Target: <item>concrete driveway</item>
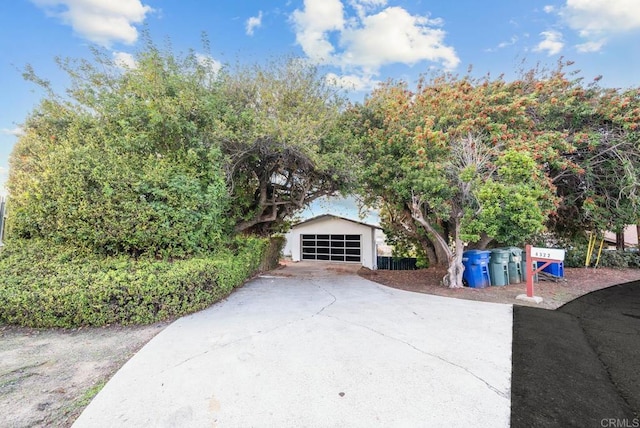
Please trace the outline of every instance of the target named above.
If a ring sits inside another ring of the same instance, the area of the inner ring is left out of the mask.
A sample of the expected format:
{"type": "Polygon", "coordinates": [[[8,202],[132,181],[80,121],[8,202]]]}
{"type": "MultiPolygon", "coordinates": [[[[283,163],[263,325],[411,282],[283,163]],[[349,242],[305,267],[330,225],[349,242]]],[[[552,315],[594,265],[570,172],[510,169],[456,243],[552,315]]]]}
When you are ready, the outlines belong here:
{"type": "Polygon", "coordinates": [[[159,334],[118,371],[76,421],[75,427],[430,427],[504,427],[509,426],[512,328],[512,306],[468,301],[414,293],[388,288],[344,271],[328,270],[325,265],[299,263],[276,272],[282,276],[265,276],[254,279],[223,301],[201,312],[179,319],[159,334]]]}

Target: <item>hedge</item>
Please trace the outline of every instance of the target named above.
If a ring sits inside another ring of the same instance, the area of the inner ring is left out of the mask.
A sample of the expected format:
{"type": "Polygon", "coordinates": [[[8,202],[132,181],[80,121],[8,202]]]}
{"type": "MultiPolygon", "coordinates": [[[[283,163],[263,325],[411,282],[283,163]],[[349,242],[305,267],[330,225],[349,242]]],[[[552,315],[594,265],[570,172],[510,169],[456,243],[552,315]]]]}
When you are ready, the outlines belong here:
{"type": "Polygon", "coordinates": [[[243,238],[235,241],[234,245],[211,255],[203,255],[181,260],[158,260],[150,258],[135,259],[123,256],[112,257],[86,252],[67,246],[53,246],[44,241],[31,239],[10,242],[0,253],[0,323],[32,327],[64,327],[145,324],[198,311],[222,299],[252,276],[260,266],[268,244],[266,239],[243,238]]]}
{"type": "MultiPolygon", "coordinates": [[[[636,251],[603,250],[597,267],[622,268],[640,268],[640,253],[636,251]]],[[[565,267],[584,267],[586,258],[586,248],[574,248],[567,251],[564,263],[565,267]]],[[[597,247],[592,256],[590,265],[593,266],[596,261],[598,251],[597,247]]]]}

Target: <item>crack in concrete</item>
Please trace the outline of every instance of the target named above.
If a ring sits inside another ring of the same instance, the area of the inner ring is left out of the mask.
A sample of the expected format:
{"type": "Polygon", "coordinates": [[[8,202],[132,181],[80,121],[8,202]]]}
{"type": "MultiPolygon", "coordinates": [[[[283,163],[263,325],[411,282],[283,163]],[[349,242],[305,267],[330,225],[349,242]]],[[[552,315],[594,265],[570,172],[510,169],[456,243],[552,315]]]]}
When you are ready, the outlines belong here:
{"type": "Polygon", "coordinates": [[[448,360],[438,355],[426,351],[417,347],[409,342],[396,337],[391,336],[367,326],[342,319],[334,316],[323,315],[337,320],[366,329],[383,337],[402,343],[423,354],[439,360],[445,363],[460,369],[466,372],[483,383],[492,391],[499,396],[506,399],[510,400],[510,393],[501,391],[492,385],[487,381],[474,373],[465,367],[448,360]]]}
{"type": "Polygon", "coordinates": [[[324,310],[333,305],[337,301],[337,297],[333,294],[320,285],[314,282],[312,282],[312,284],[326,293],[330,295],[333,299],[333,301],[328,304],[324,306],[311,317],[316,316],[321,314],[324,310]]]}
{"type": "Polygon", "coordinates": [[[183,360],[169,368],[161,371],[160,373],[163,373],[171,369],[174,369],[190,361],[203,356],[214,350],[221,349],[233,344],[249,339],[252,337],[268,334],[279,329],[289,326],[296,323],[310,319],[322,313],[327,308],[334,304],[337,300],[336,296],[315,282],[311,281],[312,284],[326,293],[334,299],[331,302],[323,306],[316,312],[308,316],[293,320],[287,322],[276,326],[268,330],[258,331],[244,336],[232,341],[221,344],[217,344],[207,350],[183,360]]]}

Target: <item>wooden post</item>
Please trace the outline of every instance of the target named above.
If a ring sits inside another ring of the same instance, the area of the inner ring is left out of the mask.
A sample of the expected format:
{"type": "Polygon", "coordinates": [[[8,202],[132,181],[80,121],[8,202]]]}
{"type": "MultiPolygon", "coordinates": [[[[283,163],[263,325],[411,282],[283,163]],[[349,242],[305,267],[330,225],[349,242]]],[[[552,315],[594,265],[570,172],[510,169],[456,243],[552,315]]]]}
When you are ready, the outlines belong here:
{"type": "Polygon", "coordinates": [[[530,298],[534,297],[533,292],[533,276],[532,267],[533,261],[530,259],[531,255],[531,245],[527,244],[525,247],[525,257],[527,262],[525,271],[526,279],[526,295],[530,298]]]}
{"type": "Polygon", "coordinates": [[[532,246],[527,244],[525,247],[525,254],[527,263],[526,268],[526,294],[517,295],[516,299],[540,303],[544,300],[542,298],[534,295],[534,275],[553,262],[561,262],[564,258],[564,250],[540,248],[535,248],[535,255],[532,246]],[[536,269],[532,269],[533,262],[536,262],[536,269]],[[537,262],[544,262],[541,266],[537,266],[537,262]]]}

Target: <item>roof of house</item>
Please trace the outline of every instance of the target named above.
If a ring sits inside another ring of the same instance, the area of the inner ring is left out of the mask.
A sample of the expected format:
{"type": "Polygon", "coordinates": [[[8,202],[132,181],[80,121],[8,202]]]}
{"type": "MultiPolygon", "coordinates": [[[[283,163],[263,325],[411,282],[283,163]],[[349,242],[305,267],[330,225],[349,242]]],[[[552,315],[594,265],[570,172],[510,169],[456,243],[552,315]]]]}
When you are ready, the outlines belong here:
{"type": "Polygon", "coordinates": [[[369,227],[382,230],[380,226],[368,224],[366,223],[338,216],[331,214],[324,214],[314,217],[310,218],[297,223],[292,226],[292,228],[305,224],[316,221],[330,218],[342,220],[369,227]]]}
{"type": "MultiPolygon", "coordinates": [[[[624,236],[625,246],[634,246],[638,245],[638,237],[637,232],[636,225],[630,225],[625,228],[624,232],[624,236]]],[[[605,232],[604,238],[606,242],[611,243],[616,243],[616,234],[612,232],[605,232]]]]}

